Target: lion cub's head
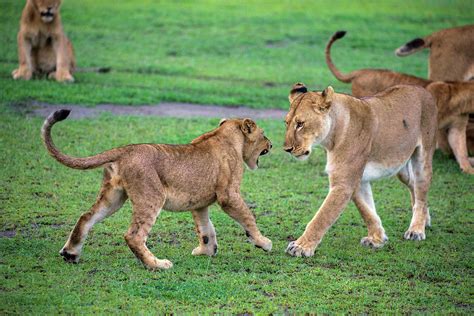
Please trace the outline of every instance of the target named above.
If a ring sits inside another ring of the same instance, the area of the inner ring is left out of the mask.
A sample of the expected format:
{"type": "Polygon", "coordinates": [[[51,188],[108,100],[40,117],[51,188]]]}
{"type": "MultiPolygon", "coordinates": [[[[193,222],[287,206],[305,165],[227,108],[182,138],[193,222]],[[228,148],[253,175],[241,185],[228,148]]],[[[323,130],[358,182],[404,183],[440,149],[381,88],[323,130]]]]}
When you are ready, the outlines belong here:
{"type": "Polygon", "coordinates": [[[298,159],[303,160],[309,157],[313,146],[321,143],[329,133],[331,124],[328,113],[333,99],[334,91],[332,87],[326,88],[322,93],[316,92],[309,92],[304,84],[296,82],[289,94],[290,108],[285,120],[286,126],[286,131],[284,149],[298,159]]]}
{"type": "Polygon", "coordinates": [[[259,157],[263,155],[267,154],[272,147],[271,141],[264,135],[264,131],[252,120],[248,118],[243,119],[222,119],[219,125],[225,127],[222,125],[232,125],[240,130],[244,137],[243,144],[243,157],[245,164],[250,168],[248,169],[254,170],[258,168],[259,161],[259,157]]]}
{"type": "Polygon", "coordinates": [[[61,0],[29,0],[33,5],[39,13],[43,22],[48,23],[52,22],[56,16],[59,10],[61,4],[61,0]]]}

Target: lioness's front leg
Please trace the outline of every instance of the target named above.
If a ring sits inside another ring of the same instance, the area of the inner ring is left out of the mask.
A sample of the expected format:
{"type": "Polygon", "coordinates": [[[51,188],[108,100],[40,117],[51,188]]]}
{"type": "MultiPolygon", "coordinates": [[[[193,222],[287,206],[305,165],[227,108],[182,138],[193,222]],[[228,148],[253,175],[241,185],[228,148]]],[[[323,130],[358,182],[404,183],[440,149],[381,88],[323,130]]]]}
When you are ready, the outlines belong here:
{"type": "Polygon", "coordinates": [[[261,234],[256,224],[255,218],[242,198],[239,193],[228,193],[230,194],[218,195],[218,203],[226,213],[240,224],[245,230],[246,234],[249,239],[256,247],[261,248],[266,251],[270,251],[272,248],[272,241],[261,234]]]}
{"type": "Polygon", "coordinates": [[[15,69],[12,73],[13,79],[18,80],[16,79],[30,80],[34,71],[32,61],[31,55],[31,51],[32,47],[30,41],[25,38],[20,32],[17,39],[18,45],[19,68],[15,69]]]}
{"type": "Polygon", "coordinates": [[[330,188],[330,191],[322,205],[316,214],[306,227],[305,232],[296,241],[290,242],[286,250],[287,253],[293,256],[307,256],[305,257],[313,256],[316,248],[319,244],[326,231],[330,228],[337,219],[347,205],[350,200],[354,190],[352,187],[343,185],[337,185],[330,188]]]}
{"type": "Polygon", "coordinates": [[[466,129],[468,122],[468,116],[464,116],[456,120],[453,125],[449,128],[448,133],[448,140],[457,161],[461,168],[463,172],[470,174],[474,174],[474,169],[469,160],[466,142],[466,129]]]}
{"type": "Polygon", "coordinates": [[[205,208],[192,211],[193,218],[195,222],[195,228],[198,235],[199,241],[199,246],[192,251],[192,255],[204,255],[213,256],[217,254],[217,250],[218,248],[215,230],[213,225],[209,218],[208,208],[206,206],[205,208]]]}
{"type": "Polygon", "coordinates": [[[56,70],[51,76],[59,82],[73,82],[74,79],[70,72],[70,60],[71,56],[69,56],[67,46],[67,40],[62,36],[57,36],[53,42],[53,46],[56,56],[56,70]]]}

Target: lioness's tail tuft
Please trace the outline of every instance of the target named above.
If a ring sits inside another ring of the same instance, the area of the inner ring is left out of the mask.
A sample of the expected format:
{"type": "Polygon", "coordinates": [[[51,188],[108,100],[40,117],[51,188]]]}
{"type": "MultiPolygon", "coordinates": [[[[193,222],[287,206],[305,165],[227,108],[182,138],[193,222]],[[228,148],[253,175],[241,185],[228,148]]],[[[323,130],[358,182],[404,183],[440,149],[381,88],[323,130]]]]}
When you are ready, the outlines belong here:
{"type": "Polygon", "coordinates": [[[334,33],[331,37],[326,47],[325,52],[325,56],[327,65],[330,70],[337,79],[341,81],[346,83],[350,83],[354,77],[352,73],[346,74],[341,73],[336,67],[333,63],[330,54],[330,50],[333,43],[337,40],[344,37],[345,36],[347,32],[342,30],[334,33]]]}
{"type": "Polygon", "coordinates": [[[400,57],[406,56],[418,51],[428,46],[425,40],[421,38],[416,38],[405,44],[397,49],[396,48],[395,54],[400,57]]]}

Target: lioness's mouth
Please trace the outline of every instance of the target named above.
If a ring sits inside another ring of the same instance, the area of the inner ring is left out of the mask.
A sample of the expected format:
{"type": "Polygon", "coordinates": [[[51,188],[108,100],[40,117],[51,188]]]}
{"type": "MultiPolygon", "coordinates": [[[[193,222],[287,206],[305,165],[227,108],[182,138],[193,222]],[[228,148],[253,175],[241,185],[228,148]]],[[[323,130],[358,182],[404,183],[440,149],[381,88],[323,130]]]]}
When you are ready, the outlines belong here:
{"type": "Polygon", "coordinates": [[[41,14],[41,17],[46,17],[53,18],[54,16],[54,14],[48,11],[49,12],[43,12],[39,13],[41,14]]]}

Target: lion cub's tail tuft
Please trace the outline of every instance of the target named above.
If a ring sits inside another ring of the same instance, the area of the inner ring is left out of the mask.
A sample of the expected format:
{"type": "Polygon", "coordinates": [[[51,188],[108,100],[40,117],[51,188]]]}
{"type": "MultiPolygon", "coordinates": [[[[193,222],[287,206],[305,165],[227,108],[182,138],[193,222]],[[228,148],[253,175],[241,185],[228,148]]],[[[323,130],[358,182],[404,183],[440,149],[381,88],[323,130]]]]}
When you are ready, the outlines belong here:
{"type": "Polygon", "coordinates": [[[330,54],[330,50],[333,43],[337,40],[344,37],[345,36],[347,32],[345,31],[336,31],[330,39],[326,47],[325,52],[326,62],[330,70],[337,79],[341,81],[346,83],[350,83],[354,77],[353,73],[345,74],[341,73],[336,67],[333,63],[330,54]]]}
{"type": "Polygon", "coordinates": [[[428,42],[424,39],[420,38],[416,38],[408,42],[402,46],[397,49],[396,48],[395,54],[400,57],[403,57],[412,54],[429,46],[428,42]]]}
{"type": "Polygon", "coordinates": [[[61,109],[50,114],[44,122],[41,131],[42,140],[45,146],[50,155],[63,165],[76,169],[88,169],[95,168],[116,160],[127,150],[126,147],[116,148],[90,157],[80,158],[69,156],[59,151],[59,150],[54,144],[51,135],[52,126],[57,122],[65,120],[70,114],[71,110],[67,109],[61,109]]]}

